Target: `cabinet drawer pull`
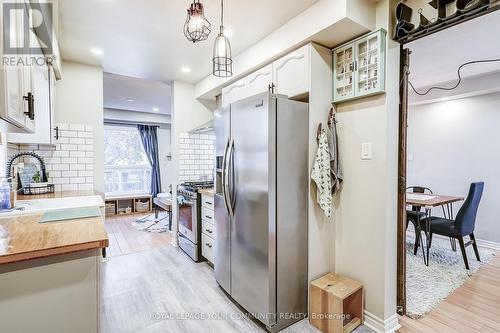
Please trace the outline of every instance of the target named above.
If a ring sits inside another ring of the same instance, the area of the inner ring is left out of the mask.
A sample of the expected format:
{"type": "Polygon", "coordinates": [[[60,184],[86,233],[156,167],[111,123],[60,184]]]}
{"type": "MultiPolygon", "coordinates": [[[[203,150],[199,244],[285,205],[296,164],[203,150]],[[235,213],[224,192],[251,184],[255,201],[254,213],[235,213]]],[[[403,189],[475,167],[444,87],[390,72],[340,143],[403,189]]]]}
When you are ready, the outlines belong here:
{"type": "Polygon", "coordinates": [[[205,229],[205,231],[211,234],[213,231],[209,229],[205,229]]]}
{"type": "Polygon", "coordinates": [[[206,204],[210,205],[214,204],[212,202],[206,201],[205,202],[206,204]]]}
{"type": "Polygon", "coordinates": [[[212,245],[209,243],[205,243],[206,246],[210,248],[212,248],[212,245]]]}
{"type": "Polygon", "coordinates": [[[212,217],[208,215],[205,215],[205,218],[210,219],[212,219],[212,217]]]}

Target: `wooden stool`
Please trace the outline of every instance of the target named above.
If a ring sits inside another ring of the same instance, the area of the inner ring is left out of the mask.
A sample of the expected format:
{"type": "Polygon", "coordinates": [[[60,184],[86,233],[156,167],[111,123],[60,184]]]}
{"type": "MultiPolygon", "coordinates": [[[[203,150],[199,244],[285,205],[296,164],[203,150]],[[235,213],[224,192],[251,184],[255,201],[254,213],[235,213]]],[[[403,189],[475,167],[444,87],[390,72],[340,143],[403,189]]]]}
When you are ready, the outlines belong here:
{"type": "Polygon", "coordinates": [[[361,283],[343,276],[338,275],[330,273],[312,282],[310,286],[309,317],[310,324],[325,333],[349,333],[364,322],[363,307],[363,287],[361,283]]]}

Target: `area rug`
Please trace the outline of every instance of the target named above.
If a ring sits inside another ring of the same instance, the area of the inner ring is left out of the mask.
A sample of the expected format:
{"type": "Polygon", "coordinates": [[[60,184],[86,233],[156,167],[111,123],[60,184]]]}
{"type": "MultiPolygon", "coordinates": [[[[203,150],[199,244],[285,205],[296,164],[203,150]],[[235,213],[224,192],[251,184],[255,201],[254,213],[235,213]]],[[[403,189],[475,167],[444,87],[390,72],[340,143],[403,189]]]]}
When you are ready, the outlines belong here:
{"type": "Polygon", "coordinates": [[[165,212],[160,212],[157,220],[154,214],[139,218],[135,221],[132,222],[132,226],[136,229],[140,231],[153,232],[158,233],[169,232],[169,215],[165,212]]]}
{"type": "Polygon", "coordinates": [[[493,251],[479,247],[479,252],[482,262],[478,262],[475,257],[472,246],[466,248],[470,269],[466,271],[459,246],[457,241],[457,252],[452,251],[449,239],[445,239],[434,236],[432,242],[432,247],[430,253],[430,266],[425,266],[423,259],[422,252],[420,248],[416,257],[413,253],[414,239],[414,234],[409,233],[406,240],[407,244],[407,315],[412,318],[417,319],[422,317],[434,308],[451,293],[463,284],[483,265],[490,261],[495,255],[493,251]]]}

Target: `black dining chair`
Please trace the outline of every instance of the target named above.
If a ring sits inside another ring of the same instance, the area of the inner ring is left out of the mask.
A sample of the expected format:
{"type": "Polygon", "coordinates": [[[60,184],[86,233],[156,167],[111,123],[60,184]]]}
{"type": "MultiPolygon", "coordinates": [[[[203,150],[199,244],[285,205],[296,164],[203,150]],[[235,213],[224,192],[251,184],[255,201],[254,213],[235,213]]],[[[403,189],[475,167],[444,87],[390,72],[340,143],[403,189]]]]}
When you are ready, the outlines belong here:
{"type": "Polygon", "coordinates": [[[468,195],[464,203],[458,212],[455,220],[452,220],[439,217],[431,217],[430,228],[431,233],[430,235],[432,240],[432,234],[437,234],[453,238],[458,240],[461,250],[466,269],[469,270],[469,266],[466,251],[467,246],[472,245],[475,253],[476,259],[481,262],[474,233],[476,217],[479,205],[482,195],[484,187],[484,182],[477,182],[471,184],[468,195]],[[470,237],[470,242],[464,243],[463,237],[468,236],[470,237]]]}
{"type": "MultiPolygon", "coordinates": [[[[421,211],[421,207],[416,206],[412,206],[411,209],[406,211],[406,229],[407,229],[410,221],[414,225],[415,235],[414,251],[414,255],[418,254],[417,253],[421,238],[421,234],[418,227],[421,220],[426,218],[426,213],[421,211]]],[[[433,194],[432,190],[426,187],[418,186],[411,186],[406,188],[406,192],[409,192],[423,194],[427,193],[428,194],[433,194]]]]}

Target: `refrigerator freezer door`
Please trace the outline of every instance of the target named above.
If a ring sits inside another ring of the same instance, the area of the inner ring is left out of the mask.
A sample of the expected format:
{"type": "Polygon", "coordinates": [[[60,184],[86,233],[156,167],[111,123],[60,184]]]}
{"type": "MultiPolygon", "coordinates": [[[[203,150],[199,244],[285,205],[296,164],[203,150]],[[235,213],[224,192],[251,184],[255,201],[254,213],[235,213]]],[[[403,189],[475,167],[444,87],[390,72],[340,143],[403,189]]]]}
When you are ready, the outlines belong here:
{"type": "Polygon", "coordinates": [[[228,141],[230,136],[230,114],[229,107],[219,109],[214,112],[214,129],[216,137],[216,145],[215,143],[216,156],[223,156],[228,141]]]}
{"type": "Polygon", "coordinates": [[[217,194],[214,197],[215,221],[215,232],[217,240],[215,244],[214,267],[215,277],[218,283],[226,292],[231,293],[230,275],[231,271],[230,240],[230,234],[231,228],[230,223],[230,219],[228,215],[224,201],[224,196],[217,194]]]}
{"type": "Polygon", "coordinates": [[[273,184],[274,173],[270,164],[270,155],[274,154],[273,135],[269,133],[269,128],[275,128],[275,111],[270,101],[276,101],[266,93],[231,104],[231,136],[234,141],[234,146],[232,159],[233,163],[234,181],[231,185],[231,194],[234,210],[234,218],[231,228],[231,296],[249,312],[253,314],[267,326],[272,326],[276,319],[268,315],[276,312],[275,268],[272,262],[274,257],[274,205],[270,199],[273,195],[269,183],[273,184]]]}

